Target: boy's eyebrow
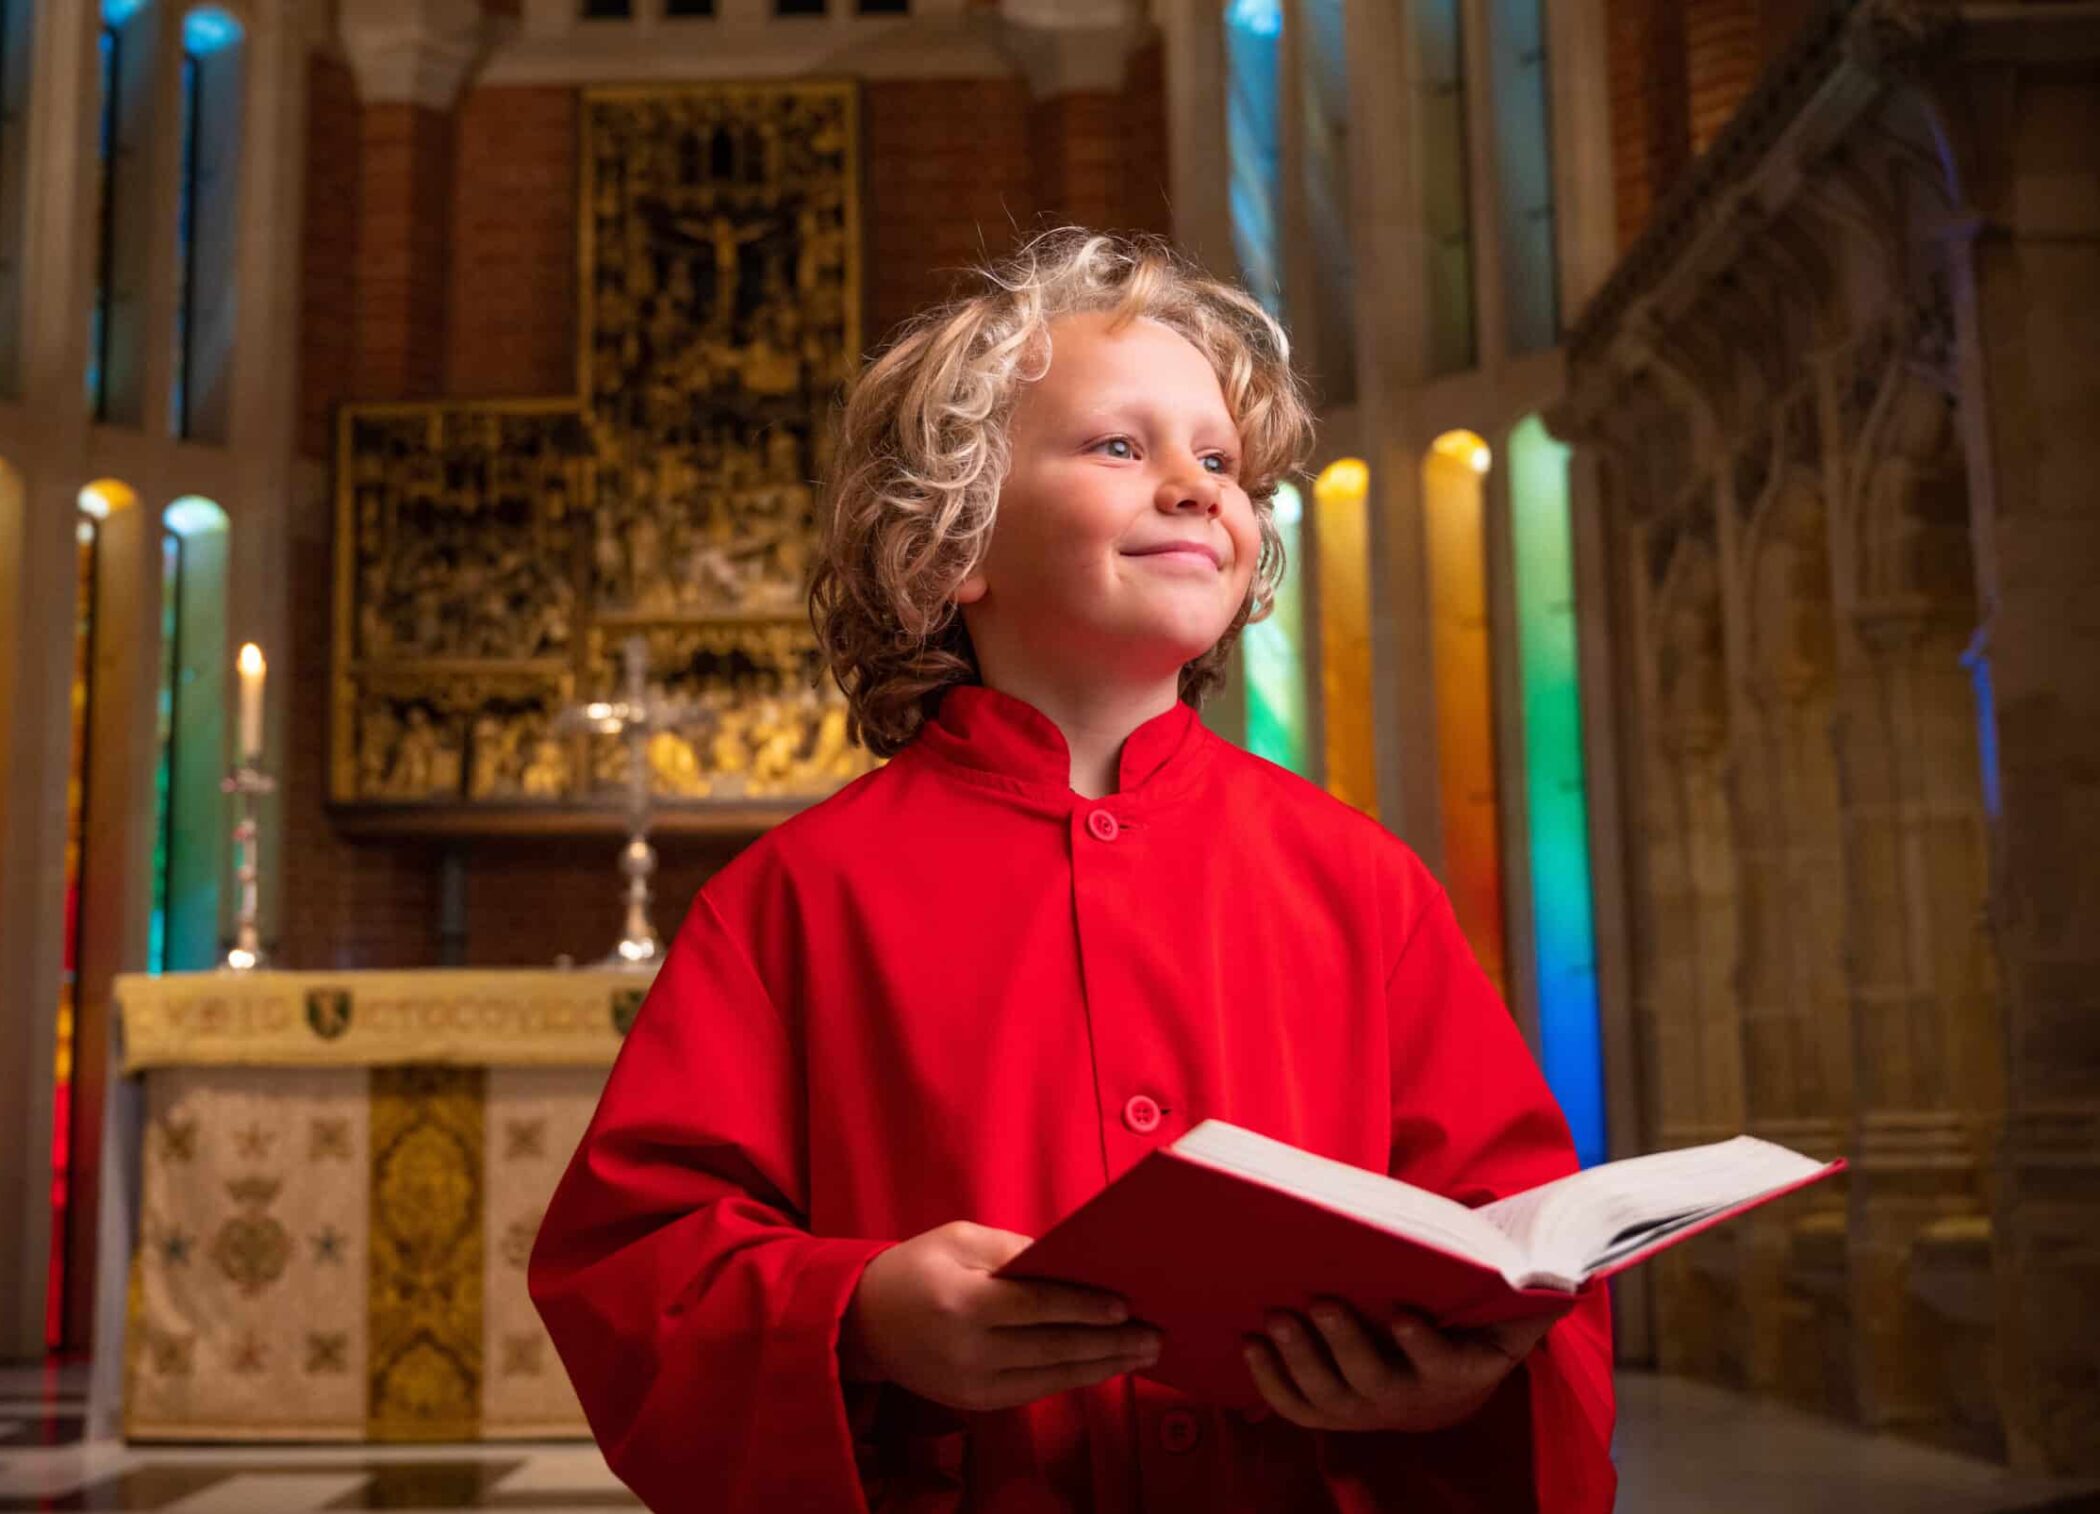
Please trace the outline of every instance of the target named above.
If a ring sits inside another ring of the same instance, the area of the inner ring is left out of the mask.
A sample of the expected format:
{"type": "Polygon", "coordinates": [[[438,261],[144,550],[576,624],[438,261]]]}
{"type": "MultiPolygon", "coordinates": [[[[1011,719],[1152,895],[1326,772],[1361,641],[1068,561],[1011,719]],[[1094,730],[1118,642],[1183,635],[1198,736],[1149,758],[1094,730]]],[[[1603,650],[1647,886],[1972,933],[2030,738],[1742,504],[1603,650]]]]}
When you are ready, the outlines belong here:
{"type": "MultiPolygon", "coordinates": [[[[1137,412],[1152,420],[1163,414],[1152,395],[1134,392],[1113,395],[1106,399],[1089,399],[1077,412],[1078,420],[1097,421],[1137,412]]],[[[1199,419],[1196,430],[1212,427],[1221,428],[1237,438],[1238,430],[1227,413],[1207,411],[1199,419]]]]}

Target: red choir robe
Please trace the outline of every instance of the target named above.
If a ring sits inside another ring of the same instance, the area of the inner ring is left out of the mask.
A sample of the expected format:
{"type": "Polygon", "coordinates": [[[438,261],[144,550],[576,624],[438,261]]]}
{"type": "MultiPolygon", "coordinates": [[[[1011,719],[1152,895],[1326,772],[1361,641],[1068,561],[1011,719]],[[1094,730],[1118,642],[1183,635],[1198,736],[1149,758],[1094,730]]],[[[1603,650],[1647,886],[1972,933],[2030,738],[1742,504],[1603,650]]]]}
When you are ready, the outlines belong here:
{"type": "Polygon", "coordinates": [[[730,1514],[975,1511],[979,1514],[1380,1511],[1602,1514],[1614,1500],[1608,1304],[1601,1290],[1557,1324],[1475,1417],[1438,1433],[1308,1431],[1264,1410],[1215,1409],[1136,1375],[997,1412],[955,1412],[890,1384],[842,1383],[835,1345],[860,1272],[886,1245],[961,1218],[1035,1237],[1155,1148],[1212,1116],[1478,1205],[1576,1169],[1570,1132],[1522,1038],[1460,933],[1443,891],[1412,852],[1375,822],[1207,730],[1185,704],[1140,725],[1120,751],[1118,792],[1095,800],[1073,792],[1062,732],[1026,701],[974,684],[950,689],[933,720],[890,763],[760,837],[705,884],[680,927],[544,1220],[530,1263],[529,1288],[612,1468],[655,1509],[730,1514]]]}

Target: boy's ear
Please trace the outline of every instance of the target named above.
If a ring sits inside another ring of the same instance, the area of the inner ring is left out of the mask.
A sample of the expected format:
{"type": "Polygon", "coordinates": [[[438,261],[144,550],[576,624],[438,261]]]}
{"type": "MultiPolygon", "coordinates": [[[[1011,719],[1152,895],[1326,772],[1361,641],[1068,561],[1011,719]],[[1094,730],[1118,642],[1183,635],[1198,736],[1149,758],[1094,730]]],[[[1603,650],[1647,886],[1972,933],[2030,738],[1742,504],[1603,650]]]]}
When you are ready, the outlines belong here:
{"type": "Polygon", "coordinates": [[[972,571],[959,584],[951,597],[953,602],[959,606],[976,602],[984,597],[988,585],[982,571],[972,571]]]}

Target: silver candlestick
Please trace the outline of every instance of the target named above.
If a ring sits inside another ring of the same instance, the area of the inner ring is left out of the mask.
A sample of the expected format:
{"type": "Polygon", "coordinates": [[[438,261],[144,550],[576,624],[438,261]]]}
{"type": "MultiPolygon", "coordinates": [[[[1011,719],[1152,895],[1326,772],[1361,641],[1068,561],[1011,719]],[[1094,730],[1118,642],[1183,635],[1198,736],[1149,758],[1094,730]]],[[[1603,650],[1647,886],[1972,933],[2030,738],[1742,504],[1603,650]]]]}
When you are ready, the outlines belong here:
{"type": "Polygon", "coordinates": [[[275,791],[275,781],[257,765],[254,753],[237,765],[222,782],[221,790],[236,797],[237,820],[233,830],[236,881],[239,889],[235,939],[220,961],[221,970],[252,971],[269,965],[259,937],[259,802],[262,797],[275,791]]]}
{"type": "Polygon", "coordinates": [[[601,965],[651,973],[659,965],[663,947],[649,915],[650,885],[658,857],[649,841],[650,805],[646,745],[654,731],[687,723],[691,713],[684,700],[651,697],[647,688],[647,646],[639,635],[629,637],[623,646],[625,697],[615,701],[595,701],[566,710],[559,723],[561,727],[623,737],[628,749],[627,814],[630,835],[621,852],[620,867],[627,881],[623,935],[601,965]]]}

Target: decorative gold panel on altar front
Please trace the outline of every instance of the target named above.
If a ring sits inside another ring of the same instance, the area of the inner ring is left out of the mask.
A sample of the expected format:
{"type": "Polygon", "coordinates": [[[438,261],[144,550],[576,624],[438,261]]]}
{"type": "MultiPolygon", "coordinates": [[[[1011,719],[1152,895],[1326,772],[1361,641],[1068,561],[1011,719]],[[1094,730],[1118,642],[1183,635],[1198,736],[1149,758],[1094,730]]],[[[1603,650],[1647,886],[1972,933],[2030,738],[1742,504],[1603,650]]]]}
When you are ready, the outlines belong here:
{"type": "Polygon", "coordinates": [[[380,972],[122,975],[114,985],[126,1070],[144,1079],[137,1227],[130,1252],[123,1418],[128,1437],[152,1439],[427,1441],[588,1435],[585,1419],[528,1295],[526,1265],[544,1209],[593,1112],[609,1066],[645,995],[647,979],[605,971],[433,970],[380,972]]]}
{"type": "Polygon", "coordinates": [[[339,806],[473,828],[478,818],[515,827],[619,809],[627,754],[617,739],[570,732],[560,718],[575,702],[619,697],[621,643],[642,635],[654,692],[685,695],[688,721],[650,736],[651,785],[672,812],[731,825],[830,791],[872,764],[846,737],[845,703],[821,665],[803,600],[815,539],[813,483],[827,468],[825,416],[859,355],[858,93],[850,83],[587,90],[581,114],[579,392],[567,399],[346,406],[339,423],[332,797],[339,806]]]}

